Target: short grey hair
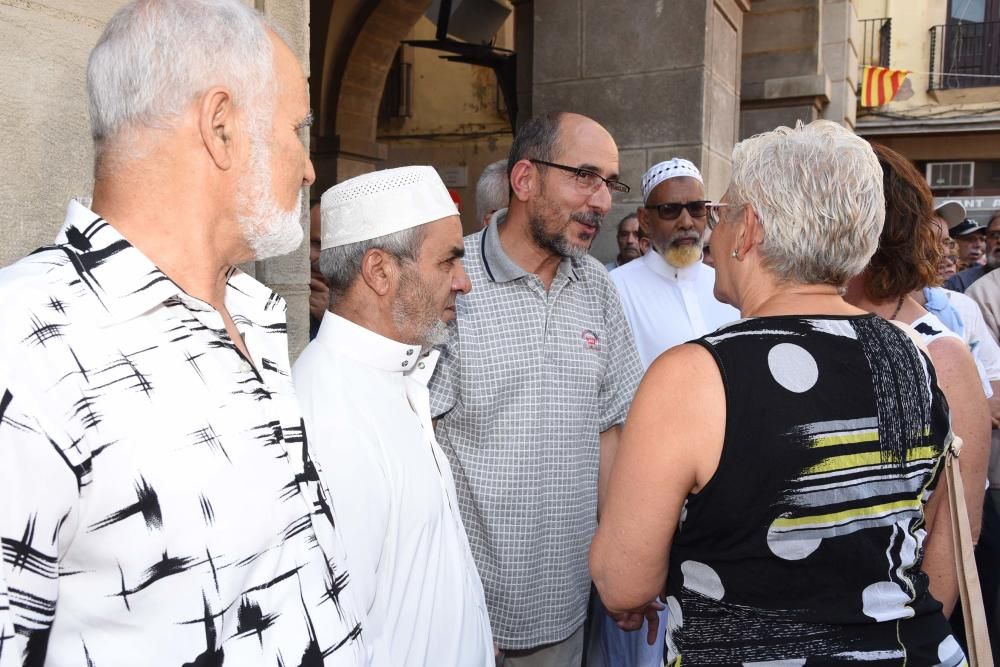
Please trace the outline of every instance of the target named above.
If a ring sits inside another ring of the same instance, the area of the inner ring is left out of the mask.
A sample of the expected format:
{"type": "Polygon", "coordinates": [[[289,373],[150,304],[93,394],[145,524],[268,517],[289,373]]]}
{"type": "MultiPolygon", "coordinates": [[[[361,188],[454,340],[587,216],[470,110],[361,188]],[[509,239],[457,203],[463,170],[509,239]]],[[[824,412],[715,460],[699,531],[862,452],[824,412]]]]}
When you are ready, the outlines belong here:
{"type": "Polygon", "coordinates": [[[507,207],[509,203],[510,186],[507,174],[507,160],[503,159],[487,165],[483,171],[477,183],[475,192],[476,202],[477,220],[482,221],[489,212],[499,210],[507,207]]]}
{"type": "Polygon", "coordinates": [[[216,85],[226,86],[232,91],[235,105],[246,113],[258,132],[262,123],[269,123],[277,85],[273,64],[273,50],[267,31],[278,33],[265,17],[240,0],[133,0],[112,17],[90,55],[87,70],[87,85],[92,133],[98,160],[106,147],[124,134],[141,127],[169,127],[198,94],[216,85]]]}
{"type": "Polygon", "coordinates": [[[730,217],[736,213],[735,208],[750,203],[764,229],[764,241],[760,248],[764,265],[783,282],[843,286],[849,279],[863,271],[877,248],[885,217],[882,169],[871,146],[851,131],[831,121],[820,120],[794,128],[782,127],[744,140],[734,147],[732,180],[727,193],[730,217]]]}
{"type": "Polygon", "coordinates": [[[360,274],[363,259],[368,250],[381,249],[402,263],[414,262],[417,258],[424,236],[424,224],[382,236],[341,246],[323,249],[318,260],[319,269],[330,289],[331,304],[342,298],[360,274]]]}

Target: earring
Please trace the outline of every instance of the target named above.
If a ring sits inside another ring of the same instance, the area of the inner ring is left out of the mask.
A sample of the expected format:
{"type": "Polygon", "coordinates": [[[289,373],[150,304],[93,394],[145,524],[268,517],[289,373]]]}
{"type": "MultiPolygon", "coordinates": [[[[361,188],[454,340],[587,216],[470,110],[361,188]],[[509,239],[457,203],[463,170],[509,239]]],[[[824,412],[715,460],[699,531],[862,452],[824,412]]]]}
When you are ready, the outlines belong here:
{"type": "Polygon", "coordinates": [[[731,256],[739,261],[740,259],[739,255],[737,250],[734,250],[731,255],[731,256]]]}

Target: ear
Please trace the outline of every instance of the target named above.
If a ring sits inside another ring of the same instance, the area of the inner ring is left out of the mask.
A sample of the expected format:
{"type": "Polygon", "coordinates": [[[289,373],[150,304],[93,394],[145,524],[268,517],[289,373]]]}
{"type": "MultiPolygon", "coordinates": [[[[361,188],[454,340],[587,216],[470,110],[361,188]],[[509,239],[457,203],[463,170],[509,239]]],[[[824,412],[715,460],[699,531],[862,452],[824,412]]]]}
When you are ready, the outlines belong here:
{"type": "Polygon", "coordinates": [[[198,108],[198,123],[201,139],[212,160],[219,169],[225,171],[232,167],[234,160],[234,139],[237,127],[235,110],[230,91],[222,87],[214,87],[201,96],[198,108]]]}
{"type": "Polygon", "coordinates": [[[651,233],[649,222],[647,217],[651,212],[643,206],[639,206],[636,211],[638,221],[640,228],[647,237],[650,236],[650,231],[651,233]]]}
{"type": "Polygon", "coordinates": [[[527,159],[522,159],[513,166],[510,176],[510,181],[513,197],[523,202],[529,199],[537,184],[540,176],[536,166],[527,159]]]}
{"type": "Polygon", "coordinates": [[[367,286],[374,292],[380,296],[386,296],[394,290],[399,278],[399,270],[398,261],[388,253],[381,249],[369,249],[362,258],[360,274],[367,286]]]}
{"type": "Polygon", "coordinates": [[[745,257],[751,249],[762,244],[764,237],[764,230],[756,213],[753,209],[752,205],[748,204],[743,207],[740,230],[737,236],[737,244],[736,248],[740,257],[745,257]]]}

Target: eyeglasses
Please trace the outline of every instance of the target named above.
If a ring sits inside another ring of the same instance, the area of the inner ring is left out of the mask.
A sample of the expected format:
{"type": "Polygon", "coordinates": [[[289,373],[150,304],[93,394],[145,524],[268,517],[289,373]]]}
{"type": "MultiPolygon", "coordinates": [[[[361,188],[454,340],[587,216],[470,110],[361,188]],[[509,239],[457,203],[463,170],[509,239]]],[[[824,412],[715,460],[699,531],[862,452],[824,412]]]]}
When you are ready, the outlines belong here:
{"type": "Polygon", "coordinates": [[[709,230],[714,230],[721,220],[721,209],[729,205],[725,203],[710,203],[706,205],[708,212],[707,226],[709,230]]]}
{"type": "Polygon", "coordinates": [[[671,202],[645,206],[646,209],[655,209],[659,218],[665,221],[671,221],[679,218],[683,210],[687,210],[689,215],[693,218],[703,218],[707,214],[708,206],[712,203],[708,201],[700,200],[686,203],[686,204],[671,202]]]}
{"type": "Polygon", "coordinates": [[[576,185],[582,191],[593,194],[604,184],[611,194],[624,194],[630,191],[629,186],[616,180],[609,180],[590,170],[530,158],[530,162],[559,169],[573,174],[576,185]]]}
{"type": "Polygon", "coordinates": [[[1000,231],[991,231],[987,233],[986,237],[988,241],[995,242],[1000,241],[1000,231]]]}

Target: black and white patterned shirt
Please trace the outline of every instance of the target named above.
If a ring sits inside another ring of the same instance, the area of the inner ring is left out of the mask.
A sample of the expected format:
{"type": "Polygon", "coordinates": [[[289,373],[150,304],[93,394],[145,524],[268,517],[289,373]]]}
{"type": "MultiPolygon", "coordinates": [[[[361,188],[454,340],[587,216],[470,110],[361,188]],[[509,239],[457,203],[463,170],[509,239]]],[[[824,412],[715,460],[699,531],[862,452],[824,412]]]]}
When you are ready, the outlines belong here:
{"type": "Polygon", "coordinates": [[[430,386],[432,415],[441,416],[437,426],[438,441],[450,460],[463,519],[484,587],[495,640],[502,649],[526,649],[566,639],[584,621],[590,588],[588,551],[596,524],[599,434],[623,421],[643,371],[638,353],[617,293],[602,265],[592,257],[563,261],[548,291],[537,276],[524,271],[503,252],[497,230],[506,216],[500,215],[482,232],[466,237],[463,263],[473,286],[470,293],[456,299],[457,331],[443,352],[430,386]]]}
{"type": "Polygon", "coordinates": [[[252,356],[252,366],[229,339],[220,313],[204,302],[186,294],[104,220],[74,201],[57,242],[0,271],[0,528],[0,665],[146,666],[217,665],[366,665],[367,653],[332,510],[309,455],[299,408],[289,378],[284,300],[235,269],[228,278],[226,305],[252,356]]]}

